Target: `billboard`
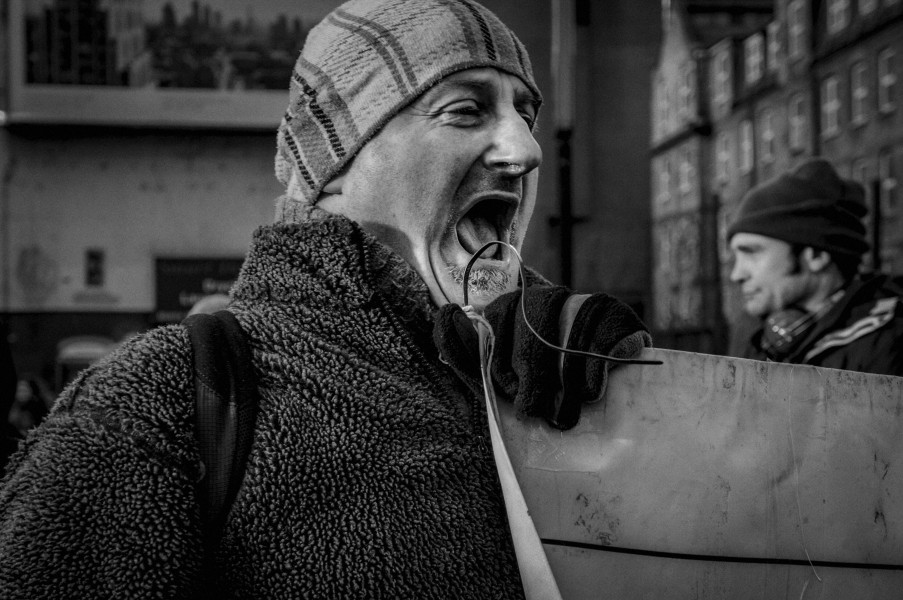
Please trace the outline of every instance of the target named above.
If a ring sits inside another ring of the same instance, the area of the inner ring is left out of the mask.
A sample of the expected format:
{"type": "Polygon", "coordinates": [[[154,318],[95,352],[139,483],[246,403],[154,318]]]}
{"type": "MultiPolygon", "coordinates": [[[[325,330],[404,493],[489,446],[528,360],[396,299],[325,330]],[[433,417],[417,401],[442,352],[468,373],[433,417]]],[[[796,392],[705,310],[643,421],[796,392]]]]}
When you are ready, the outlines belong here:
{"type": "Polygon", "coordinates": [[[273,130],[285,108],[292,66],[310,28],[337,4],[339,0],[201,0],[10,0],[10,99],[7,119],[10,124],[31,123],[91,125],[257,129],[273,130]]]}

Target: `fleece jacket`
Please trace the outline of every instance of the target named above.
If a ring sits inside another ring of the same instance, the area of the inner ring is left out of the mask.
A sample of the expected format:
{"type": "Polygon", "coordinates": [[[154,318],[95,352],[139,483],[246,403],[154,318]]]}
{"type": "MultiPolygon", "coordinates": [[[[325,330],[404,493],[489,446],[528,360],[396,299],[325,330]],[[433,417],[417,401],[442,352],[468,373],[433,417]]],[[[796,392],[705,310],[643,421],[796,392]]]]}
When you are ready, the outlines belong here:
{"type": "Polygon", "coordinates": [[[521,598],[522,591],[480,402],[440,359],[431,340],[432,314],[428,293],[412,269],[350,220],[334,217],[301,223],[265,226],[258,230],[233,292],[233,310],[249,337],[260,394],[260,408],[245,480],[228,518],[216,559],[220,574],[216,581],[200,581],[202,556],[196,483],[201,475],[196,438],[190,342],[182,325],[161,326],[130,340],[67,387],[44,425],[31,432],[14,458],[0,489],[0,598],[186,598],[213,591],[220,598],[521,598]]]}

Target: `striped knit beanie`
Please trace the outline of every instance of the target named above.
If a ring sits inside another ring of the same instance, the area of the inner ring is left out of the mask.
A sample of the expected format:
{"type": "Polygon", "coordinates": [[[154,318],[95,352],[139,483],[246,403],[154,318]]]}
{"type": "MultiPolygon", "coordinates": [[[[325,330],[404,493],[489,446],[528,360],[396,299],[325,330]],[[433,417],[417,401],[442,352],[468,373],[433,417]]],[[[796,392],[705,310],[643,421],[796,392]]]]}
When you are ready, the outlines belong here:
{"type": "Polygon", "coordinates": [[[294,171],[300,190],[278,199],[276,221],[297,221],[305,219],[325,186],[390,119],[441,79],[456,72],[475,67],[492,67],[519,77],[539,99],[540,93],[535,83],[527,51],[514,33],[486,8],[471,0],[350,0],[333,11],[310,31],[291,76],[289,104],[277,133],[276,176],[286,186],[294,171]]]}
{"type": "Polygon", "coordinates": [[[792,170],[752,188],[742,199],[735,217],[727,231],[727,240],[741,232],[763,235],[790,243],[827,251],[835,256],[859,257],[869,249],[863,218],[868,213],[863,186],[855,181],[841,178],[828,160],[813,157],[792,170]]]}

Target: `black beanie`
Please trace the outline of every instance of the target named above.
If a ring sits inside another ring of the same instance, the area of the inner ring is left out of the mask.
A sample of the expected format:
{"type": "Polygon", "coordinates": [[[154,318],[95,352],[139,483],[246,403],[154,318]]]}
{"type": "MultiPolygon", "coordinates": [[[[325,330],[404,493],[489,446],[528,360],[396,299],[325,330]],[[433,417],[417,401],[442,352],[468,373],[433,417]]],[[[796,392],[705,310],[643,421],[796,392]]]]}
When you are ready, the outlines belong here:
{"type": "Polygon", "coordinates": [[[868,213],[863,186],[855,181],[842,179],[827,160],[816,158],[807,161],[793,170],[752,188],[743,198],[733,221],[727,231],[727,239],[740,232],[758,234],[788,242],[827,251],[833,256],[842,255],[859,258],[870,248],[862,218],[868,213]]]}

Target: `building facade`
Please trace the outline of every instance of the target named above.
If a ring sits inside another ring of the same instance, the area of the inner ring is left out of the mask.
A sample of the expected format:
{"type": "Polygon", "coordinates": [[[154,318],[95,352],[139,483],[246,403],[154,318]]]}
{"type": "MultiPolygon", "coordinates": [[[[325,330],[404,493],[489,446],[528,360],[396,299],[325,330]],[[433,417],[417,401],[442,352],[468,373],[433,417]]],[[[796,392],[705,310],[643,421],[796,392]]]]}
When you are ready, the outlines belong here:
{"type": "Polygon", "coordinates": [[[812,81],[816,94],[816,109],[819,122],[817,144],[819,153],[835,161],[842,174],[860,181],[866,186],[870,212],[867,224],[873,248],[867,260],[867,268],[903,274],[903,217],[897,180],[903,173],[903,99],[900,80],[903,73],[903,3],[899,0],[826,0],[817,4],[813,17],[812,81]]]}
{"type": "Polygon", "coordinates": [[[676,2],[663,5],[664,18],[673,25],[665,29],[662,55],[654,76],[653,131],[651,169],[653,182],[668,182],[683,159],[675,154],[674,136],[687,135],[687,126],[676,119],[684,94],[696,98],[698,114],[693,125],[699,177],[683,187],[659,187],[651,198],[656,224],[654,324],[659,331],[659,344],[689,350],[735,353],[754,324],[743,314],[737,288],[729,282],[731,259],[724,231],[745,191],[783,172],[811,156],[823,156],[834,162],[841,174],[862,181],[868,192],[870,215],[866,223],[873,248],[862,268],[903,274],[903,228],[897,179],[903,168],[903,113],[900,85],[903,44],[903,2],[899,0],[778,0],[766,3],[676,2]],[[697,252],[699,268],[680,271],[680,250],[668,238],[665,213],[655,208],[675,204],[682,192],[699,198],[695,208],[687,205],[684,221],[697,220],[696,237],[697,252]],[[682,93],[678,74],[687,55],[695,55],[696,90],[682,93]],[[698,305],[690,320],[673,310],[673,305],[698,305]],[[695,304],[681,299],[696,294],[711,301],[695,304]],[[704,271],[711,259],[712,272],[704,271]]]}
{"type": "Polygon", "coordinates": [[[718,247],[718,217],[723,185],[729,184],[722,171],[724,155],[746,143],[749,131],[742,112],[732,111],[736,102],[737,34],[750,32],[771,18],[771,2],[676,2],[663,3],[663,34],[659,62],[653,73],[651,163],[652,201],[653,311],[650,320],[658,346],[710,353],[722,352],[728,334],[722,309],[721,258],[718,247]],[[718,47],[717,61],[710,60],[710,47],[718,47]],[[717,90],[718,95],[712,99],[710,91],[717,90]],[[716,115],[720,130],[715,132],[716,115]]]}

